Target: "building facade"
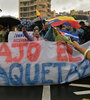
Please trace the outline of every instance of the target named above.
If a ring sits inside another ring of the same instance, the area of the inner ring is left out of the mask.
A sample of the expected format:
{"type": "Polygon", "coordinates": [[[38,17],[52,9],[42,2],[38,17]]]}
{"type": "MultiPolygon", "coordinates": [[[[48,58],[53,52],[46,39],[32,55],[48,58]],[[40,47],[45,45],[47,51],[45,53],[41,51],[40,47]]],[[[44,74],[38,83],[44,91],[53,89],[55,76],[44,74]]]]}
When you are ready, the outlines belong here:
{"type": "Polygon", "coordinates": [[[37,17],[36,14],[36,9],[40,12],[41,16],[46,16],[50,17],[51,15],[51,0],[19,0],[19,18],[22,19],[28,19],[32,20],[36,18],[37,17]]]}
{"type": "Polygon", "coordinates": [[[90,16],[90,11],[85,11],[81,10],[77,11],[75,10],[71,10],[70,13],[72,15],[86,15],[90,16]]]}

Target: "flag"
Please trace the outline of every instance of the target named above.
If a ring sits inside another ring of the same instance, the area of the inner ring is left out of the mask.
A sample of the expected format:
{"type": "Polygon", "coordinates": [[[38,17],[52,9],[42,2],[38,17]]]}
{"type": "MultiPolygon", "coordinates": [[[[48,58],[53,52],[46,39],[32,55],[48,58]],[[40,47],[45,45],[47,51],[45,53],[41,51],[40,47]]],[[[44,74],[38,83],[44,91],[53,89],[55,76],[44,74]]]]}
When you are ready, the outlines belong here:
{"type": "Polygon", "coordinates": [[[64,24],[68,26],[72,26],[74,28],[78,29],[82,26],[72,17],[66,16],[62,16],[58,17],[46,20],[47,21],[46,24],[49,24],[53,27],[58,26],[64,24]]]}
{"type": "Polygon", "coordinates": [[[36,14],[40,19],[43,26],[44,26],[44,24],[40,13],[36,8],[36,14]]]}
{"type": "Polygon", "coordinates": [[[58,32],[55,28],[53,28],[53,32],[55,36],[55,41],[63,41],[69,44],[71,44],[71,39],[68,37],[63,36],[65,35],[60,34],[59,30],[58,32]]]}
{"type": "Polygon", "coordinates": [[[75,39],[75,40],[79,40],[79,38],[78,34],[72,34],[71,32],[64,30],[59,30],[60,34],[64,35],[62,36],[71,37],[75,39]]]}
{"type": "Polygon", "coordinates": [[[36,9],[36,15],[39,16],[40,16],[40,12],[36,9]]]}
{"type": "Polygon", "coordinates": [[[48,24],[50,24],[58,21],[67,20],[71,20],[75,21],[76,20],[72,17],[66,16],[58,16],[60,17],[56,17],[51,19],[47,19],[46,22],[48,24]]]}
{"type": "Polygon", "coordinates": [[[54,27],[67,23],[70,24],[68,25],[74,28],[78,29],[82,26],[76,21],[72,20],[64,20],[60,21],[54,22],[50,24],[53,28],[54,27]]]}

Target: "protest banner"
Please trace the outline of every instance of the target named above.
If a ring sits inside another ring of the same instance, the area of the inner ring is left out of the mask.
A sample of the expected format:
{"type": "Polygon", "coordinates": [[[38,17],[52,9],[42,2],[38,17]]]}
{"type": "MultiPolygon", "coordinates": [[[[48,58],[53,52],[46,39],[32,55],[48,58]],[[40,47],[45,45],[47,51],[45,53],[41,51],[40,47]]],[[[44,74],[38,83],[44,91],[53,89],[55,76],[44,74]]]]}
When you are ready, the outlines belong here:
{"type": "MultiPolygon", "coordinates": [[[[28,40],[27,39],[22,32],[17,32],[11,31],[9,34],[8,38],[8,42],[27,42],[28,40]]],[[[27,32],[29,34],[27,35],[32,35],[33,33],[33,31],[27,32]]]]}
{"type": "MultiPolygon", "coordinates": [[[[43,41],[40,41],[36,42],[14,42],[4,43],[0,43],[0,85],[3,86],[25,86],[38,85],[42,85],[49,84],[47,85],[54,84],[61,84],[73,81],[90,75],[90,61],[86,60],[81,53],[76,50],[71,46],[67,44],[60,42],[53,42],[43,41]]],[[[87,48],[85,49],[90,49],[90,41],[81,46],[87,48]]]]}

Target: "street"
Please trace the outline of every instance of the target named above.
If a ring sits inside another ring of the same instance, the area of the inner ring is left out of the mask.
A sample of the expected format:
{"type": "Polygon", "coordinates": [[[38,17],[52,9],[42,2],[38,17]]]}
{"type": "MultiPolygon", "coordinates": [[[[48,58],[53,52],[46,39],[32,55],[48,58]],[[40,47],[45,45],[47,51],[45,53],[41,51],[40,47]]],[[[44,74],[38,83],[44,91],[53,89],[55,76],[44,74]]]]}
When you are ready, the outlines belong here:
{"type": "MultiPolygon", "coordinates": [[[[87,96],[86,94],[84,95],[77,95],[72,92],[81,91],[83,91],[90,90],[90,88],[78,87],[73,86],[69,86],[70,82],[69,84],[58,85],[44,86],[32,86],[28,87],[30,86],[26,87],[2,87],[1,85],[0,90],[0,100],[83,100],[81,99],[86,98],[90,99],[90,92],[87,96]]],[[[72,82],[72,83],[79,84],[86,84],[90,85],[90,76],[88,77],[87,77],[83,79],[72,82]]]]}

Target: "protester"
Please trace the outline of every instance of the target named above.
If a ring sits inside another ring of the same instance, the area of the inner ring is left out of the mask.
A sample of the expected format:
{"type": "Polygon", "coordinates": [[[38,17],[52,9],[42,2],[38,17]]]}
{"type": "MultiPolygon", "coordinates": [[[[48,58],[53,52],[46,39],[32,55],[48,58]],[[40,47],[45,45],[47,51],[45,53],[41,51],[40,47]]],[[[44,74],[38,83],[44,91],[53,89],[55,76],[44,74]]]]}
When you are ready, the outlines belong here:
{"type": "Polygon", "coordinates": [[[34,41],[39,41],[44,39],[40,36],[39,32],[39,28],[36,26],[34,29],[34,41]]]}
{"type": "Polygon", "coordinates": [[[12,26],[10,29],[10,31],[15,31],[15,26],[12,26]]]}
{"type": "Polygon", "coordinates": [[[55,36],[53,30],[54,29],[50,26],[48,29],[48,30],[43,38],[48,41],[55,41],[55,36]]]}
{"type": "Polygon", "coordinates": [[[54,27],[58,30],[62,30],[63,25],[59,25],[59,26],[54,27]]]}
{"type": "Polygon", "coordinates": [[[67,32],[67,28],[64,24],[61,29],[62,30],[66,30],[67,32]]]}
{"type": "Polygon", "coordinates": [[[84,21],[80,21],[79,24],[80,24],[82,29],[85,30],[86,30],[86,26],[84,21]]]}
{"type": "Polygon", "coordinates": [[[39,33],[39,27],[37,26],[34,27],[34,33],[35,31],[36,29],[39,33]]]}
{"type": "Polygon", "coordinates": [[[83,44],[83,42],[84,30],[80,28],[76,30],[77,35],[78,33],[79,39],[79,44],[83,44]]]}
{"type": "Polygon", "coordinates": [[[87,32],[84,36],[84,43],[90,40],[90,26],[87,26],[87,32]]]}
{"type": "Polygon", "coordinates": [[[8,38],[10,31],[15,31],[15,26],[13,26],[11,27],[6,29],[5,40],[5,42],[8,42],[8,38]]]}
{"type": "Polygon", "coordinates": [[[72,43],[73,47],[84,55],[84,58],[89,60],[90,62],[90,49],[87,49],[87,50],[81,46],[80,46],[78,42],[74,41],[72,43]]]}
{"type": "Polygon", "coordinates": [[[23,26],[22,29],[24,35],[29,41],[33,41],[34,40],[33,35],[29,36],[26,30],[26,27],[23,26]]]}
{"type": "Polygon", "coordinates": [[[4,27],[1,25],[0,26],[0,42],[5,42],[5,36],[6,32],[4,27]]]}
{"type": "Polygon", "coordinates": [[[76,32],[79,36],[79,44],[83,44],[84,42],[84,36],[87,32],[85,23],[82,21],[79,23],[81,26],[80,28],[76,30],[76,32]]]}
{"type": "Polygon", "coordinates": [[[9,27],[7,30],[6,28],[5,40],[5,42],[8,42],[8,37],[10,30],[9,32],[9,27]]]}
{"type": "Polygon", "coordinates": [[[39,41],[44,39],[40,36],[39,32],[39,28],[40,27],[36,26],[35,25],[33,35],[29,36],[27,32],[26,33],[26,28],[24,27],[22,27],[22,30],[25,37],[30,41],[39,41]]]}
{"type": "Polygon", "coordinates": [[[49,28],[47,24],[46,24],[42,26],[44,27],[43,28],[40,32],[40,36],[43,38],[44,38],[49,28]]]}

